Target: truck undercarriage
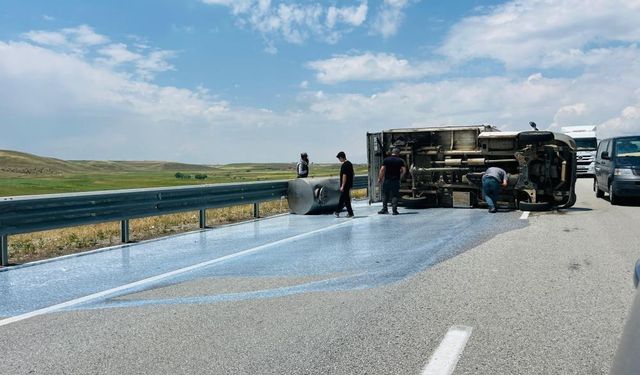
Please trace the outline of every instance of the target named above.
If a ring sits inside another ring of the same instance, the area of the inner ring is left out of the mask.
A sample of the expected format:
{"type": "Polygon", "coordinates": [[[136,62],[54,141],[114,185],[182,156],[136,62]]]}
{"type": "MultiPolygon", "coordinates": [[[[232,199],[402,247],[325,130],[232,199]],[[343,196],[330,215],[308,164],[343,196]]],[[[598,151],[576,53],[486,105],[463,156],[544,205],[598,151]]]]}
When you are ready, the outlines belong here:
{"type": "Polygon", "coordinates": [[[371,202],[381,201],[380,187],[376,182],[378,171],[384,157],[389,155],[393,147],[399,149],[409,171],[401,183],[401,205],[418,207],[484,207],[481,178],[486,169],[493,166],[502,168],[509,174],[507,187],[502,190],[501,205],[524,210],[546,210],[554,207],[563,208],[570,207],[575,203],[576,145],[570,137],[545,131],[501,132],[488,124],[479,126],[395,129],[368,135],[369,177],[369,193],[371,202]]]}

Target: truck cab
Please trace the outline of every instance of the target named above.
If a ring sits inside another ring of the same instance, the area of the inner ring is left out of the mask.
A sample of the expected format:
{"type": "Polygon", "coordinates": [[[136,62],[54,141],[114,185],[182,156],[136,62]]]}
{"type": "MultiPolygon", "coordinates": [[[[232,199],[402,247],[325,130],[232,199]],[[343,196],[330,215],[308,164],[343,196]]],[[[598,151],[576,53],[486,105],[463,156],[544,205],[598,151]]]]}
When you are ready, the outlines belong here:
{"type": "Polygon", "coordinates": [[[597,127],[593,125],[589,125],[587,126],[569,126],[561,128],[561,132],[571,137],[575,140],[577,148],[577,176],[595,176],[595,162],[598,142],[597,141],[597,127]]]}

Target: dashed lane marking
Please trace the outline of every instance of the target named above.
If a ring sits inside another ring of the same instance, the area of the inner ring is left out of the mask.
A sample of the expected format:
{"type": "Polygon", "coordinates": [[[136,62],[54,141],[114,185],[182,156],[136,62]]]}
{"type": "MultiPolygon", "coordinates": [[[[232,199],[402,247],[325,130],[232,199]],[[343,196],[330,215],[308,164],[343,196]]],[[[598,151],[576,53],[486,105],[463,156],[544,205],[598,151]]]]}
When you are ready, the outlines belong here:
{"type": "Polygon", "coordinates": [[[529,216],[530,212],[528,211],[524,211],[521,216],[520,219],[523,220],[527,220],[529,216]]]}
{"type": "Polygon", "coordinates": [[[452,326],[447,333],[437,349],[432,355],[428,363],[424,368],[421,375],[448,375],[452,374],[470,336],[472,331],[472,327],[462,326],[452,326]]]}

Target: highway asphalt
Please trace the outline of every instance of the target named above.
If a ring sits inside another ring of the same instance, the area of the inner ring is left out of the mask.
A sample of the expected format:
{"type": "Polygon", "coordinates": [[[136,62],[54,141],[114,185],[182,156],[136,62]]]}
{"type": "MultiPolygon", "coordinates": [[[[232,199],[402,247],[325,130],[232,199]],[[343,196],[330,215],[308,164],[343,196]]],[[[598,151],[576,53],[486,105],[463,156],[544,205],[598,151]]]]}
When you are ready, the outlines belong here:
{"type": "Polygon", "coordinates": [[[607,374],[633,294],[632,266],[640,254],[639,205],[611,206],[607,200],[595,198],[589,178],[578,182],[578,202],[573,209],[531,214],[525,219],[519,211],[490,214],[484,210],[450,209],[404,210],[402,216],[376,215],[377,206],[356,206],[356,219],[289,215],[162,239],[0,272],[0,342],[5,358],[0,364],[1,374],[420,374],[453,325],[471,328],[454,374],[607,374]]]}

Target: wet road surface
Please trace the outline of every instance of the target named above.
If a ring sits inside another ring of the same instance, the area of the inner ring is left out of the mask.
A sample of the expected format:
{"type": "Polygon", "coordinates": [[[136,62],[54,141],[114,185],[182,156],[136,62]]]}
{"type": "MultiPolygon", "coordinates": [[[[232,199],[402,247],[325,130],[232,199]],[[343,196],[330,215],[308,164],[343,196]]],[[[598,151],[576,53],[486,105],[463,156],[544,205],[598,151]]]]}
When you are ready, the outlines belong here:
{"type": "Polygon", "coordinates": [[[499,233],[522,227],[526,222],[515,220],[520,212],[509,212],[490,216],[484,210],[446,209],[418,210],[403,210],[401,216],[377,215],[377,206],[358,205],[356,219],[336,218],[331,215],[313,216],[287,215],[114,248],[81,256],[74,256],[34,265],[0,272],[0,286],[3,296],[0,306],[0,316],[13,317],[106,291],[104,295],[63,307],[71,308],[122,307],[153,304],[210,303],[222,301],[273,297],[306,292],[370,288],[401,280],[466,250],[499,233]],[[296,285],[237,293],[210,293],[199,296],[169,298],[121,299],[123,295],[201,279],[218,277],[312,277],[312,281],[296,285]]]}

